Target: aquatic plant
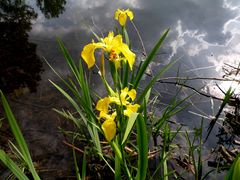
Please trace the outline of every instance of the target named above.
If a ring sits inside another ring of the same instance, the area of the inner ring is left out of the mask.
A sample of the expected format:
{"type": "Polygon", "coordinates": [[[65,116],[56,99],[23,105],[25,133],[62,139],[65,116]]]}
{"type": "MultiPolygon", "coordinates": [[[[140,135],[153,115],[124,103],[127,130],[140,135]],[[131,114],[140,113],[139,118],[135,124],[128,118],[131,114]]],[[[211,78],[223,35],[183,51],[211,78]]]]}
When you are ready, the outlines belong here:
{"type": "MultiPolygon", "coordinates": [[[[176,94],[160,115],[151,110],[150,105],[154,107],[159,99],[158,96],[154,96],[154,87],[164,73],[170,69],[177,61],[171,62],[162,68],[154,75],[149,76],[149,80],[143,84],[142,81],[150,64],[154,61],[157,53],[169,32],[169,29],[165,30],[151,51],[147,55],[144,48],[143,50],[146,55],[139,63],[136,55],[130,45],[130,39],[126,28],[128,17],[135,29],[133,21],[134,13],[128,9],[124,10],[117,9],[114,18],[120,23],[120,28],[114,32],[110,30],[106,37],[100,37],[93,32],[95,39],[83,47],[83,49],[80,54],[80,58],[77,62],[73,59],[61,40],[58,39],[59,46],[64,56],[71,74],[67,79],[60,74],[46,61],[49,66],[60,79],[64,85],[59,85],[50,80],[51,84],[63,95],[72,106],[73,111],[62,109],[54,109],[56,112],[74,123],[76,130],[70,133],[62,129],[62,131],[71,141],[70,145],[72,149],[75,170],[77,180],[87,178],[87,160],[93,157],[102,162],[108,169],[108,173],[112,175],[116,179],[157,179],[159,176],[166,180],[170,177],[181,178],[181,174],[174,168],[169,168],[169,163],[177,146],[174,141],[177,135],[181,134],[182,125],[178,125],[175,129],[169,123],[172,117],[183,110],[189,105],[185,103],[191,95],[180,100],[176,99],[182,88],[182,87],[177,90],[176,94]],[[92,89],[87,74],[96,67],[102,84],[105,88],[105,95],[100,94],[92,89]],[[78,142],[83,142],[83,156],[79,157],[76,153],[78,142]],[[152,170],[149,166],[153,161],[158,163],[152,170]],[[79,163],[80,159],[82,162],[81,173],[79,163]],[[100,52],[97,56],[96,51],[100,52]],[[85,64],[88,69],[85,69],[85,64]]],[[[13,173],[18,179],[27,179],[25,168],[31,173],[34,179],[40,179],[34,167],[28,148],[4,95],[0,92],[4,108],[12,130],[17,142],[18,146],[11,144],[12,148],[23,162],[23,167],[12,160],[4,151],[0,150],[0,159],[13,173]]],[[[202,148],[203,142],[202,137],[203,123],[201,123],[201,127],[196,130],[192,141],[188,132],[185,132],[185,136],[188,146],[188,162],[191,166],[195,179],[202,179],[203,173],[202,148]]],[[[224,101],[222,107],[223,109],[232,94],[230,89],[224,101]]],[[[212,129],[215,122],[210,124],[212,129]]],[[[235,171],[232,176],[236,176],[235,171]]],[[[203,179],[209,175],[206,174],[203,179]]],[[[236,163],[235,167],[240,164],[236,163]]]]}
{"type": "MultiPolygon", "coordinates": [[[[134,16],[132,11],[128,10],[124,11],[118,9],[115,13],[115,19],[121,24],[121,30],[117,30],[116,36],[111,30],[106,37],[100,37],[94,33],[94,35],[97,40],[85,45],[81,53],[81,57],[77,66],[73,60],[61,40],[58,40],[60,46],[68,65],[72,72],[73,79],[64,80],[51,66],[52,70],[57,74],[68,88],[68,92],[54,82],[50,81],[68,100],[72,104],[79,116],[79,118],[64,110],[54,110],[66,117],[72,120],[81,132],[86,127],[88,131],[84,132],[86,139],[91,136],[90,148],[92,144],[97,153],[109,167],[116,179],[120,179],[123,175],[130,179],[143,179],[147,176],[148,166],[149,137],[148,126],[148,112],[147,105],[150,98],[152,88],[156,81],[177,61],[174,61],[164,67],[144,86],[140,83],[149,65],[153,60],[169,31],[169,29],[166,30],[147,57],[138,65],[136,61],[136,55],[130,47],[130,40],[126,28],[126,21],[128,16],[132,22],[134,16]],[[82,62],[85,62],[90,71],[94,66],[98,68],[100,77],[108,95],[103,97],[96,92],[92,93],[85,71],[84,71],[82,62]],[[106,145],[100,141],[103,135],[109,144],[113,153],[114,158],[109,154],[104,154],[102,150],[106,145]],[[130,146],[130,152],[137,154],[137,162],[128,151],[130,146]],[[112,78],[110,80],[105,77],[109,70],[112,78]],[[94,53],[97,49],[101,49],[99,57],[94,53]],[[92,97],[100,99],[95,104],[92,97]],[[134,144],[133,136],[138,140],[134,144]],[[114,168],[112,165],[112,160],[114,160],[114,168]],[[96,65],[100,63],[100,68],[96,65]],[[108,66],[104,65],[107,61],[108,66]],[[131,161],[128,160],[131,157],[131,161]]],[[[164,165],[166,171],[167,158],[165,156],[164,165]]],[[[167,118],[165,118],[164,123],[171,117],[171,115],[167,118]]]]}

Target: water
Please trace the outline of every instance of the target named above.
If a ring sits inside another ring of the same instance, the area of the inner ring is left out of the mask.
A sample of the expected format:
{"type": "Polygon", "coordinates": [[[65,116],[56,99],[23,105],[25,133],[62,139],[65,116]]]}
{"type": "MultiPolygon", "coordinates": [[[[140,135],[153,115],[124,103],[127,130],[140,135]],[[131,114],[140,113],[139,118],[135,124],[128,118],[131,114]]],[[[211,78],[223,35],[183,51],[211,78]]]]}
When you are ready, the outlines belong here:
{"type": "MultiPolygon", "coordinates": [[[[113,30],[117,23],[113,18],[114,11],[118,8],[129,8],[135,13],[134,22],[142,37],[145,47],[148,53],[166,28],[170,27],[171,31],[152,66],[153,73],[172,60],[180,58],[178,65],[168,72],[164,77],[173,77],[177,76],[186,77],[222,77],[222,66],[226,63],[233,65],[238,65],[240,57],[240,2],[236,0],[214,0],[210,1],[204,0],[200,1],[194,0],[165,1],[153,0],[145,1],[141,0],[119,1],[111,1],[101,0],[97,1],[89,0],[77,1],[73,0],[65,1],[66,0],[56,1],[58,4],[44,4],[42,0],[38,5],[35,1],[26,1],[27,6],[18,5],[14,0],[9,4],[10,9],[6,9],[7,0],[1,0],[0,5],[1,28],[0,55],[0,86],[9,96],[14,111],[24,130],[24,134],[29,140],[34,156],[44,157],[43,165],[47,168],[52,168],[53,172],[61,176],[56,169],[62,169],[61,173],[68,173],[68,166],[62,168],[59,161],[68,164],[69,151],[62,143],[63,137],[58,131],[58,126],[69,127],[70,123],[58,117],[50,108],[68,108],[68,104],[50,84],[48,78],[59,83],[58,79],[44,61],[43,56],[58,71],[66,77],[69,73],[56,41],[56,37],[61,38],[72,55],[74,59],[78,59],[83,46],[93,38],[90,27],[97,33],[107,35],[108,31],[113,30]],[[178,67],[180,74],[176,74],[178,67]],[[58,154],[54,158],[51,154],[58,154]]],[[[198,126],[202,116],[210,117],[216,114],[220,102],[201,96],[194,95],[189,101],[193,105],[175,117],[175,121],[183,123],[190,127],[198,126]]],[[[206,85],[205,92],[214,96],[223,97],[223,93],[215,86],[215,82],[227,90],[229,83],[211,80],[196,79],[186,83],[200,91],[200,88],[206,85]]],[[[161,103],[168,103],[175,91],[175,85],[160,83],[155,88],[162,95],[161,103]]],[[[129,33],[133,49],[139,56],[142,52],[141,43],[132,25],[128,22],[129,33]]],[[[182,98],[194,92],[186,87],[180,97],[182,98]]],[[[206,145],[206,152],[209,148],[208,145],[217,143],[213,136],[206,145]]],[[[100,86],[93,73],[93,85],[95,89],[100,86]]],[[[205,118],[206,125],[210,121],[205,118]]],[[[217,132],[217,128],[213,131],[217,132]]]]}

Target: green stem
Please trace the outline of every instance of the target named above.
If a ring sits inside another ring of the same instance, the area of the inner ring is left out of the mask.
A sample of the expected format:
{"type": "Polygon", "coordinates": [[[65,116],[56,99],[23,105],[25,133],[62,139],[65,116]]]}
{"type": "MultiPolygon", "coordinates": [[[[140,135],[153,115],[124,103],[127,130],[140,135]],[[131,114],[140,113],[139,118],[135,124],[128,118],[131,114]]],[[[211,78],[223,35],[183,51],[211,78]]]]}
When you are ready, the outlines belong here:
{"type": "Polygon", "coordinates": [[[163,152],[163,167],[164,173],[163,171],[164,175],[164,180],[168,180],[168,172],[167,161],[167,157],[165,149],[163,152]]]}
{"type": "MultiPolygon", "coordinates": [[[[120,180],[121,178],[121,166],[122,156],[119,154],[122,153],[117,151],[117,153],[115,152],[116,153],[115,156],[115,174],[114,176],[115,180],[120,180]]],[[[115,145],[114,143],[114,147],[116,145],[117,148],[114,149],[118,150],[117,149],[119,150],[119,144],[118,142],[119,136],[117,136],[115,141],[116,143],[115,145]]]]}

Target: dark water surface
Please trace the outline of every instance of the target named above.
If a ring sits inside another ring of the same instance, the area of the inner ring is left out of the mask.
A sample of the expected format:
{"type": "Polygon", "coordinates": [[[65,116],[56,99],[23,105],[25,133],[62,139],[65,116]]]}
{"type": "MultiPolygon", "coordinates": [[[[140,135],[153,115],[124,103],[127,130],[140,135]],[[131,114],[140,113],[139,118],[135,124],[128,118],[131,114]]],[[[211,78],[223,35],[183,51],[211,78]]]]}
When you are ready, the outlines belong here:
{"type": "MultiPolygon", "coordinates": [[[[237,66],[240,61],[240,2],[236,0],[180,0],[176,1],[150,0],[109,1],[103,0],[56,0],[52,1],[36,0],[22,2],[15,0],[1,0],[0,5],[0,88],[9,96],[12,107],[30,144],[33,154],[36,159],[43,157],[44,161],[39,165],[53,171],[48,173],[61,177],[69,173],[70,161],[69,148],[61,142],[65,139],[58,131],[58,126],[69,127],[69,123],[57,116],[51,109],[56,107],[67,108],[68,104],[47,80],[59,81],[52,71],[45,62],[44,57],[59,72],[65,76],[70,75],[56,41],[56,37],[61,38],[76,61],[84,45],[90,42],[93,37],[90,28],[97,33],[106,35],[118,25],[112,16],[117,8],[129,8],[135,13],[134,22],[142,37],[147,52],[149,52],[165,29],[170,27],[171,31],[150,70],[154,72],[172,60],[180,58],[178,65],[168,72],[164,77],[223,77],[222,66],[226,63],[237,66]],[[67,164],[63,168],[62,164],[67,164]],[[179,75],[177,73],[179,67],[179,75]]],[[[176,121],[186,124],[188,129],[199,125],[202,116],[208,117],[204,120],[207,126],[210,116],[215,116],[220,102],[203,96],[194,95],[189,101],[193,105],[175,117],[176,121]]],[[[228,88],[231,84],[227,82],[220,82],[212,80],[201,80],[189,80],[186,85],[199,89],[205,86],[205,93],[220,97],[224,96],[215,85],[216,83],[224,89],[228,88]]],[[[168,103],[175,92],[175,85],[160,83],[155,88],[161,95],[161,107],[168,103]]],[[[128,23],[129,34],[133,50],[138,56],[139,62],[142,57],[142,51],[141,43],[132,25],[128,23]]],[[[207,152],[216,142],[215,137],[211,137],[204,150],[207,152]]],[[[100,85],[92,74],[93,88],[101,92],[100,85]]],[[[193,92],[191,89],[186,88],[181,95],[182,99],[193,92]]]]}

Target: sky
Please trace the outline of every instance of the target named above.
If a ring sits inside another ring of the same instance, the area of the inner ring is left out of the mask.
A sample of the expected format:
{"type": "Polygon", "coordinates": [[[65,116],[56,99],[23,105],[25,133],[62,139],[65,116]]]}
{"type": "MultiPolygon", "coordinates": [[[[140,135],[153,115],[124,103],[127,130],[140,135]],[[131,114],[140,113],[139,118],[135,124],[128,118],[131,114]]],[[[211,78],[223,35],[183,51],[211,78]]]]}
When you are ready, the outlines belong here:
{"type": "MultiPolygon", "coordinates": [[[[129,8],[135,13],[134,22],[142,36],[146,49],[150,50],[165,29],[170,28],[171,30],[165,47],[170,59],[174,57],[183,57],[182,60],[192,71],[192,68],[202,68],[212,66],[214,71],[220,72],[220,66],[226,61],[231,63],[238,59],[240,55],[240,47],[239,43],[240,35],[240,2],[232,0],[203,0],[199,1],[195,0],[180,0],[176,1],[172,0],[167,1],[161,0],[152,0],[146,1],[142,0],[120,1],[116,2],[103,0],[96,1],[92,0],[85,0],[81,1],[69,0],[66,4],[64,13],[59,16],[59,18],[47,19],[40,12],[31,32],[33,38],[38,37],[49,39],[59,36],[67,39],[67,36],[75,35],[75,41],[81,44],[88,42],[92,37],[89,26],[95,30],[101,30],[105,35],[117,25],[113,18],[114,11],[118,8],[129,8]]],[[[131,24],[129,26],[133,39],[137,43],[133,45],[136,49],[140,47],[136,34],[132,29],[131,24]]]]}
{"type": "MultiPolygon", "coordinates": [[[[113,31],[118,24],[113,17],[114,11],[118,8],[131,9],[135,15],[133,21],[142,37],[145,48],[149,52],[163,32],[170,27],[170,32],[155,61],[151,67],[158,69],[173,60],[179,59],[181,76],[196,77],[216,77],[221,78],[224,74],[223,70],[224,62],[237,67],[240,60],[240,1],[236,0],[177,0],[170,0],[166,1],[162,0],[129,0],[131,1],[84,0],[80,1],[70,0],[66,2],[65,11],[56,18],[48,19],[35,7],[39,12],[38,17],[33,23],[33,27],[30,33],[32,41],[37,42],[39,53],[51,62],[58,69],[63,73],[69,73],[65,71],[61,55],[57,49],[56,36],[62,38],[72,55],[76,58],[78,58],[83,46],[91,41],[93,37],[91,30],[99,34],[107,35],[109,31],[113,31]]],[[[229,86],[233,86],[239,89],[236,83],[208,81],[199,80],[190,83],[194,86],[199,87],[203,84],[208,86],[204,90],[208,93],[223,97],[223,93],[214,85],[217,83],[222,88],[227,90],[229,86]]],[[[141,43],[132,25],[128,22],[127,26],[132,44],[133,51],[139,54],[139,59],[141,59],[141,43]]],[[[176,69],[172,69],[168,74],[170,76],[176,76],[176,69]]],[[[48,77],[53,72],[46,70],[44,76],[48,77]]]]}
{"type": "MultiPolygon", "coordinates": [[[[83,46],[91,41],[93,37],[92,33],[90,29],[99,34],[107,35],[109,31],[113,31],[118,24],[113,17],[114,11],[118,8],[131,9],[135,15],[133,21],[142,37],[147,52],[149,52],[164,31],[170,27],[170,32],[155,61],[152,66],[153,70],[157,70],[172,60],[179,59],[180,75],[186,77],[216,77],[220,78],[224,75],[223,70],[224,62],[233,66],[238,66],[240,59],[240,0],[185,0],[131,0],[127,1],[87,0],[69,0],[65,7],[65,11],[57,18],[47,19],[35,6],[35,9],[39,12],[38,17],[33,23],[32,29],[30,33],[30,39],[38,45],[38,51],[39,55],[45,57],[57,71],[64,75],[69,73],[66,69],[66,65],[56,42],[56,37],[60,37],[74,58],[78,59],[83,46]]],[[[198,116],[214,116],[219,105],[208,98],[208,100],[194,97],[191,99],[192,107],[188,112],[192,113],[194,117],[198,116]]],[[[238,84],[227,82],[196,80],[189,83],[191,86],[199,88],[205,85],[203,92],[222,98],[224,94],[216,87],[216,82],[222,89],[226,90],[231,86],[240,89],[238,84]]],[[[142,51],[140,41],[131,23],[128,23],[127,26],[132,44],[133,51],[138,53],[140,60],[142,51]]],[[[45,65],[45,71],[42,75],[47,84],[49,79],[53,79],[53,73],[51,69],[45,65]]],[[[180,118],[184,119],[188,125],[194,125],[195,121],[188,121],[194,118],[187,114],[182,114],[180,118]]],[[[169,70],[168,76],[176,76],[177,68],[169,70]]],[[[167,94],[170,89],[167,87],[163,92],[167,94]]],[[[168,98],[165,103],[169,102],[168,98]]],[[[97,79],[94,83],[98,83],[97,79]]],[[[190,94],[186,94],[183,98],[190,94]]],[[[161,88],[166,86],[161,85],[161,88]]],[[[214,138],[212,142],[216,141],[214,138]]]]}
{"type": "MultiPolygon", "coordinates": [[[[142,0],[117,0],[113,1],[105,0],[68,0],[65,6],[65,11],[56,18],[46,18],[32,0],[26,0],[38,13],[37,19],[32,21],[32,29],[29,33],[31,42],[37,44],[37,53],[42,59],[45,70],[42,75],[42,79],[39,89],[40,94],[47,88],[53,88],[49,82],[50,79],[56,82],[57,77],[45,62],[42,57],[44,57],[52,66],[56,70],[65,77],[70,73],[66,68],[66,64],[63,56],[59,49],[56,41],[56,37],[60,37],[63,41],[70,52],[74,59],[78,59],[83,46],[91,41],[93,37],[92,33],[90,29],[97,33],[107,35],[109,31],[113,31],[118,24],[113,17],[114,11],[118,8],[131,9],[135,15],[133,21],[142,37],[147,53],[151,50],[163,32],[170,27],[170,32],[160,51],[151,67],[154,72],[172,60],[179,59],[180,76],[197,77],[222,77],[223,73],[222,66],[226,63],[237,67],[240,61],[240,0],[142,0]]],[[[192,112],[198,115],[215,116],[214,103],[210,100],[206,101],[194,96],[190,101],[192,101],[191,109],[187,109],[188,113],[177,115],[176,120],[183,121],[189,126],[194,125],[195,118],[188,115],[192,112]]],[[[189,82],[191,86],[200,87],[203,85],[208,85],[203,90],[207,93],[219,96],[224,96],[215,85],[216,81],[209,81],[198,80],[189,82]]],[[[130,22],[127,26],[132,44],[133,51],[137,53],[140,61],[142,52],[140,40],[130,22]]],[[[166,87],[160,97],[163,103],[169,103],[171,89],[166,87]],[[164,97],[167,98],[164,102],[164,97]]],[[[238,90],[237,84],[233,84],[228,82],[217,82],[222,88],[227,90],[228,87],[234,85],[238,90]]],[[[171,69],[167,76],[176,76],[177,69],[171,69]]],[[[162,83],[156,90],[166,86],[162,83]]],[[[190,94],[180,94],[184,98],[190,94]]],[[[100,83],[99,79],[94,81],[95,84],[100,83]]],[[[198,117],[198,125],[202,117],[198,117]]],[[[101,89],[97,91],[101,95],[101,89]]],[[[56,96],[58,100],[62,100],[56,96]]]]}

